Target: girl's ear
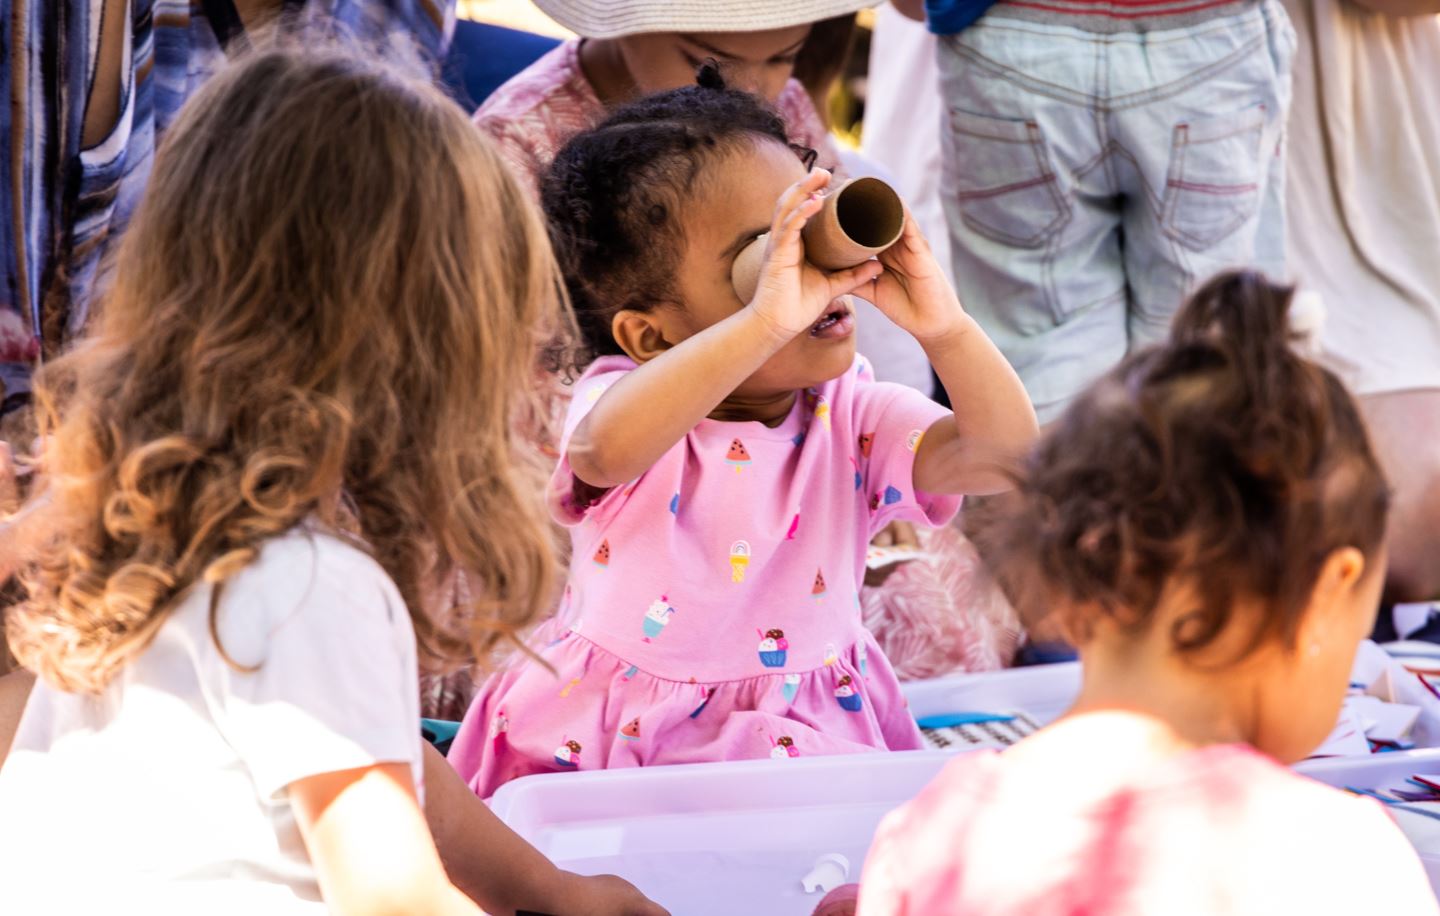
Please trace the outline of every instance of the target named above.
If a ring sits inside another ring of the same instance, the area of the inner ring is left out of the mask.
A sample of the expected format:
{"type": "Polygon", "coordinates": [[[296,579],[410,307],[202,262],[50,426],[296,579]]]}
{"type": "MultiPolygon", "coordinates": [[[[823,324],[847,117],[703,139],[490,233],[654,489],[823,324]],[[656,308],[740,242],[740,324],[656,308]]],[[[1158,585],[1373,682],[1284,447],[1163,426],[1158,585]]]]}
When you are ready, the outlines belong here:
{"type": "Polygon", "coordinates": [[[1348,630],[1350,621],[1337,621],[1335,611],[1355,602],[1354,591],[1365,576],[1368,567],[1365,555],[1352,545],[1335,549],[1326,557],[1314,584],[1304,618],[1300,623],[1298,638],[1301,650],[1317,654],[1311,647],[1321,647],[1330,639],[1335,637],[1337,623],[1348,630]]]}
{"type": "Polygon", "coordinates": [[[659,306],[647,312],[624,309],[616,313],[612,321],[612,336],[623,351],[638,364],[644,364],[669,349],[672,345],[665,337],[662,315],[663,306],[659,306]]]}

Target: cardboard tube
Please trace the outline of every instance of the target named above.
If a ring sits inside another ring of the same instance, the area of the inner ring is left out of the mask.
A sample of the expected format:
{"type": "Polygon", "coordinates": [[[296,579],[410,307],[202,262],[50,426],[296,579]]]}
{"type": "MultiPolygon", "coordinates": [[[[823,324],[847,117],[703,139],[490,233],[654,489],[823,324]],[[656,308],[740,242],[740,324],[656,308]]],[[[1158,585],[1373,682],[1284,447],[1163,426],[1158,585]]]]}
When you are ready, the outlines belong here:
{"type": "MultiPolygon", "coordinates": [[[[887,249],[899,239],[904,229],[905,211],[899,195],[886,183],[876,178],[866,177],[847,181],[826,197],[822,209],[810,219],[803,231],[806,258],[817,267],[828,270],[839,270],[855,266],[887,249]]],[[[732,267],[732,284],[741,300],[748,303],[754,297],[769,235],[762,235],[741,251],[732,267]]]]}

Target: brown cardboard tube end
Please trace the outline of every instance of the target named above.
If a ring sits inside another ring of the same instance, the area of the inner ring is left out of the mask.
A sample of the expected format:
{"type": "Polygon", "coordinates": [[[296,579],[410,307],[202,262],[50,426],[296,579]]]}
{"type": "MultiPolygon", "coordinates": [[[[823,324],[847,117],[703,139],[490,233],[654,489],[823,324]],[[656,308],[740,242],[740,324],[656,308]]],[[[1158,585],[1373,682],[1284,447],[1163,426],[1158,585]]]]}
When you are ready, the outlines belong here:
{"type": "Polygon", "coordinates": [[[731,275],[732,285],[739,299],[745,303],[751,302],[758,287],[758,283],[768,243],[768,233],[758,237],[748,244],[737,256],[732,265],[731,275]]]}
{"type": "Polygon", "coordinates": [[[887,249],[899,239],[904,227],[905,213],[900,197],[887,183],[876,178],[865,177],[848,181],[826,198],[824,207],[807,225],[804,232],[807,259],[826,270],[837,270],[855,266],[887,249]]]}
{"type": "MultiPolygon", "coordinates": [[[[839,270],[856,266],[877,255],[897,242],[904,230],[905,212],[901,197],[881,179],[865,177],[846,182],[825,198],[823,208],[809,220],[803,231],[806,260],[825,270],[839,270]]],[[[750,303],[757,289],[769,241],[768,234],[758,237],[738,254],[731,268],[732,284],[740,301],[750,303]]]]}

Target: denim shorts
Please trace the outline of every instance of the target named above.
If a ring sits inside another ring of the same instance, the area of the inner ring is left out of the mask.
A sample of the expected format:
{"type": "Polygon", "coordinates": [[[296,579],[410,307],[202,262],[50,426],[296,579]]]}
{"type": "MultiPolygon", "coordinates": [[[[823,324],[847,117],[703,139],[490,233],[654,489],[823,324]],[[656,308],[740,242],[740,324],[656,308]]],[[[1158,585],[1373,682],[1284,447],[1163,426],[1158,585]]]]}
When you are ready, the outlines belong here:
{"type": "Polygon", "coordinates": [[[1106,29],[1008,16],[1005,1],[966,31],[941,39],[938,54],[945,114],[943,194],[951,240],[954,275],[961,300],[1015,366],[1044,422],[1055,419],[1069,401],[1134,348],[1163,339],[1183,298],[1208,277],[1228,267],[1253,266],[1277,276],[1284,272],[1284,126],[1290,102],[1295,33],[1277,0],[1233,4],[1222,16],[1155,29],[1106,29]]]}

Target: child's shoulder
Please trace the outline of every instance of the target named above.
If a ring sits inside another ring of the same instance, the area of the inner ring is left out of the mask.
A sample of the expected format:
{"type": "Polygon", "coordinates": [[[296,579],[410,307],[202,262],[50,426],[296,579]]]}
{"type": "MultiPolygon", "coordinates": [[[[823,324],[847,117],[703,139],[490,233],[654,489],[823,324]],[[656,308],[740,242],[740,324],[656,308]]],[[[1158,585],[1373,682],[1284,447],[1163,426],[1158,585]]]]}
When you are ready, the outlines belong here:
{"type": "Polygon", "coordinates": [[[552,123],[557,130],[567,125],[557,122],[567,113],[588,119],[602,106],[578,65],[578,42],[567,41],[554,48],[502,85],[479,107],[474,116],[476,124],[488,130],[514,128],[531,123],[552,123]]]}
{"type": "Polygon", "coordinates": [[[299,608],[333,604],[358,609],[368,607],[388,607],[399,599],[398,590],[385,570],[360,542],[326,530],[313,523],[302,523],[284,534],[265,542],[252,562],[232,578],[225,588],[226,598],[264,609],[262,615],[278,623],[299,608]]]}

